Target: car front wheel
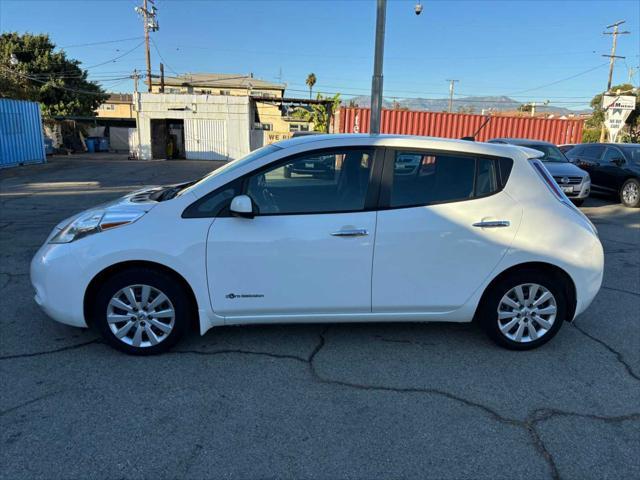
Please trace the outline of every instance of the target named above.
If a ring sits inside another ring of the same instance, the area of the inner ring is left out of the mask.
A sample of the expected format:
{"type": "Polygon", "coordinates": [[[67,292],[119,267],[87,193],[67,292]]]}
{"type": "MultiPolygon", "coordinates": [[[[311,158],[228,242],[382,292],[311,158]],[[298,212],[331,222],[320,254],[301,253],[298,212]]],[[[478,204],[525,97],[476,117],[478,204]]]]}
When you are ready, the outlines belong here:
{"type": "Polygon", "coordinates": [[[186,329],[190,315],[188,298],[178,282],[165,272],[144,268],[131,268],[115,274],[107,279],[98,290],[92,307],[92,322],[111,346],[126,353],[137,355],[149,355],[165,352],[179,340],[186,329]]]}
{"type": "Polygon", "coordinates": [[[541,346],[556,335],[566,318],[567,312],[567,295],[563,284],[555,276],[535,270],[522,270],[508,275],[496,282],[485,295],[479,310],[479,320],[486,332],[499,345],[512,350],[528,350],[541,346]]]}
{"type": "Polygon", "coordinates": [[[620,198],[622,203],[627,207],[635,208],[640,207],[640,182],[635,179],[628,179],[623,185],[620,191],[620,198]]]}

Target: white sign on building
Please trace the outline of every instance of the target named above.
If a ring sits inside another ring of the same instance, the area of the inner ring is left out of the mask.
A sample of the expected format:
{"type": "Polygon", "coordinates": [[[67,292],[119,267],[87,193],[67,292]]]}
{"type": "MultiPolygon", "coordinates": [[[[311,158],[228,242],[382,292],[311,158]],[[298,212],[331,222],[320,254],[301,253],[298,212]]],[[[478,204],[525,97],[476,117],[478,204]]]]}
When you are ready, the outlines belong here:
{"type": "Polygon", "coordinates": [[[603,107],[605,114],[604,123],[609,135],[609,141],[615,143],[620,130],[624,127],[625,123],[631,112],[635,109],[636,103],[636,97],[632,95],[604,95],[603,100],[603,107]]]}

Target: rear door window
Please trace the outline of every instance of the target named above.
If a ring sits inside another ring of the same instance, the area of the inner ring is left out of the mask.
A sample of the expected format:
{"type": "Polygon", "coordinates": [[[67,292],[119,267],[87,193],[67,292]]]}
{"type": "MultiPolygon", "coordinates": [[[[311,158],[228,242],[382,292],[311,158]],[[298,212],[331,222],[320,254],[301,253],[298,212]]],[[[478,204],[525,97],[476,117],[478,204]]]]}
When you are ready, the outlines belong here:
{"type": "Polygon", "coordinates": [[[580,152],[579,157],[594,160],[599,160],[603,153],[606,148],[602,146],[593,145],[591,146],[585,146],[580,152]]]}
{"type": "Polygon", "coordinates": [[[506,178],[510,172],[512,161],[508,159],[497,159],[459,155],[447,153],[396,151],[393,159],[392,177],[390,181],[390,192],[388,192],[388,206],[392,208],[401,208],[458,201],[490,195],[500,190],[506,182],[506,178]],[[503,160],[504,165],[497,166],[503,160]]]}

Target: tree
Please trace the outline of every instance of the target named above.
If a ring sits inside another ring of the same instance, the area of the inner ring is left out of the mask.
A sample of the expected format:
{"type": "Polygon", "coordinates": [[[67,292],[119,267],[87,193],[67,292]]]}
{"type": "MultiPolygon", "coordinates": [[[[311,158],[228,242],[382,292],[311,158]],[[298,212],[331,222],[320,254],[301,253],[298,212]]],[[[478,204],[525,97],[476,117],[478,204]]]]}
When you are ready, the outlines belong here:
{"type": "MultiPolygon", "coordinates": [[[[594,96],[590,104],[593,110],[592,116],[586,121],[583,136],[583,142],[598,140],[601,128],[604,122],[605,113],[602,107],[603,92],[594,96]]],[[[623,142],[626,140],[637,144],[640,140],[640,91],[636,91],[636,108],[632,111],[627,119],[625,129],[621,133],[623,142]]],[[[623,95],[634,95],[631,91],[634,87],[630,84],[625,83],[612,87],[610,92],[615,93],[619,91],[623,95]]]]}
{"type": "Polygon", "coordinates": [[[2,33],[0,37],[0,96],[17,99],[40,102],[45,117],[60,116],[93,116],[96,108],[108,98],[100,86],[87,79],[87,71],[81,69],[79,61],[67,58],[65,51],[55,51],[55,46],[46,34],[33,35],[28,33],[21,35],[17,33],[2,33]]]}
{"type": "Polygon", "coordinates": [[[310,110],[305,108],[297,108],[292,115],[314,124],[314,131],[323,132],[327,132],[327,125],[329,118],[329,112],[332,116],[340,106],[340,95],[339,93],[332,97],[324,97],[320,94],[317,95],[317,100],[325,100],[328,102],[321,104],[312,104],[310,110]]]}
{"type": "Polygon", "coordinates": [[[311,100],[312,96],[312,91],[313,87],[316,83],[317,79],[314,73],[310,73],[307,77],[305,82],[306,84],[309,88],[309,97],[311,100]]]}

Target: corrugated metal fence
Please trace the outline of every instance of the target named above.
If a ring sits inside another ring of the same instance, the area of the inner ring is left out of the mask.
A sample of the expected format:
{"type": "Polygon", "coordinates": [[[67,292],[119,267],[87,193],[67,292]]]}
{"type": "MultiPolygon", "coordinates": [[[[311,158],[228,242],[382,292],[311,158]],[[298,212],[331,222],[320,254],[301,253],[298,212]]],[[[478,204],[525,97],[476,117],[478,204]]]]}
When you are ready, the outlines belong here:
{"type": "MultiPolygon", "coordinates": [[[[452,138],[459,138],[472,135],[479,130],[475,140],[484,141],[499,137],[528,138],[548,141],[556,144],[573,143],[581,143],[584,120],[571,119],[548,119],[525,117],[492,116],[484,128],[480,129],[488,117],[482,115],[420,111],[382,110],[381,133],[387,133],[452,138]]],[[[362,108],[341,108],[339,118],[339,133],[369,133],[370,109],[362,108]]]]}
{"type": "Polygon", "coordinates": [[[0,168],[27,163],[41,163],[46,161],[40,108],[38,103],[33,102],[5,99],[0,99],[0,168]]]}

